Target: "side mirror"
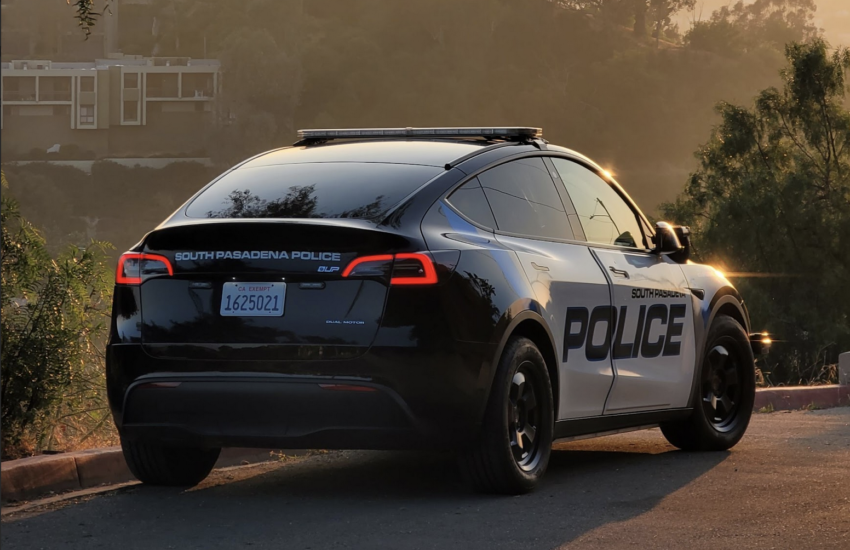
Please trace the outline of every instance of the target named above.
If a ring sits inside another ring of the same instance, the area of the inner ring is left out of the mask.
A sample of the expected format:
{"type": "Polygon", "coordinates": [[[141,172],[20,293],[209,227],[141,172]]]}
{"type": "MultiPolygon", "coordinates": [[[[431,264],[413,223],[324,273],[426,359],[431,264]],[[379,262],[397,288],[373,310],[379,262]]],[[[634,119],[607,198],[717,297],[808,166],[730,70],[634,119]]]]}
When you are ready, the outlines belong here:
{"type": "Polygon", "coordinates": [[[676,231],[672,225],[666,222],[657,222],[655,226],[654,248],[652,252],[661,255],[675,255],[680,253],[686,249],[680,241],[676,231]]]}
{"type": "Polygon", "coordinates": [[[690,229],[686,226],[674,226],[673,228],[683,248],[680,252],[668,256],[675,262],[683,264],[689,260],[691,250],[690,229]]]}

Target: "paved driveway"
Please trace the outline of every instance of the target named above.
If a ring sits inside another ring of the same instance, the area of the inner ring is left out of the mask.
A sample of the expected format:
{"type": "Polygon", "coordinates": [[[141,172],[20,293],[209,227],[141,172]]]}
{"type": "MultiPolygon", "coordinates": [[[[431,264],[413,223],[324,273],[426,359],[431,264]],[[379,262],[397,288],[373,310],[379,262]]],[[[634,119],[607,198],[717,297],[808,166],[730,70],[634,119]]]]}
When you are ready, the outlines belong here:
{"type": "Polygon", "coordinates": [[[472,494],[461,482],[451,456],[408,453],[347,452],[325,454],[269,466],[217,472],[200,487],[187,492],[140,486],[2,519],[2,550],[33,548],[66,549],[117,548],[123,550],[142,548],[273,548],[277,549],[376,548],[548,549],[553,548],[821,548],[850,549],[850,407],[823,411],[756,414],[746,438],[729,453],[696,454],[674,451],[657,430],[558,445],[544,486],[534,494],[517,497],[497,497],[472,494]]]}

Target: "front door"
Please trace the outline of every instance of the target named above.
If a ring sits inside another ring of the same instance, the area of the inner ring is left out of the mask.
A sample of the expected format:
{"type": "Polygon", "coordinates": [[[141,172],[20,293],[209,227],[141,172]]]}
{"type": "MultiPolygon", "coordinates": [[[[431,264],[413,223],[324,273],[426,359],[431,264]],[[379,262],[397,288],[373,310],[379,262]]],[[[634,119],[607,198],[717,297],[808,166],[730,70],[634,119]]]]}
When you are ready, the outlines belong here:
{"type": "Polygon", "coordinates": [[[618,186],[591,168],[566,159],[553,158],[552,162],[573,206],[591,251],[609,282],[611,295],[609,352],[613,364],[615,379],[605,406],[605,415],[682,407],[687,406],[694,372],[694,332],[691,297],[681,267],[668,259],[649,252],[649,243],[642,217],[618,186]]]}
{"type": "Polygon", "coordinates": [[[593,253],[607,276],[611,285],[614,322],[611,343],[611,354],[616,375],[615,381],[605,406],[605,414],[612,414],[684,407],[688,405],[695,363],[695,351],[692,302],[682,270],[678,265],[663,257],[647,253],[594,248],[593,253]]]}

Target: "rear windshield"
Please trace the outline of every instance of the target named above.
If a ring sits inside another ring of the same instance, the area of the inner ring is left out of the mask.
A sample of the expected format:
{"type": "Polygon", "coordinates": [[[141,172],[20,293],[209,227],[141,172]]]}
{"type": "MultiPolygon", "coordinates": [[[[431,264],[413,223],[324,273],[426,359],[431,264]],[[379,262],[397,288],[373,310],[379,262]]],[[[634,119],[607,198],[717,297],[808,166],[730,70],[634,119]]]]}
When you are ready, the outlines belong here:
{"type": "Polygon", "coordinates": [[[187,216],[198,218],[353,218],[379,220],[402,199],[442,171],[442,167],[416,165],[365,163],[304,163],[237,169],[225,175],[196,198],[187,209],[187,216]]]}

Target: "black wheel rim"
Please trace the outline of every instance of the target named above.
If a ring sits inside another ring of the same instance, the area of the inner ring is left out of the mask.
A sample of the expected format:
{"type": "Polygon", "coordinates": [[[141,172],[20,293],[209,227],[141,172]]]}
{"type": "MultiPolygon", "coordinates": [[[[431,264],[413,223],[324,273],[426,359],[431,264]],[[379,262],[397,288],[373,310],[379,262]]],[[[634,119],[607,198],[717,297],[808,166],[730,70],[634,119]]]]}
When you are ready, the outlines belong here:
{"type": "Polygon", "coordinates": [[[540,458],[540,449],[541,407],[538,401],[539,390],[537,381],[531,370],[532,364],[528,362],[521,364],[512,378],[507,406],[508,424],[508,433],[512,454],[518,466],[525,471],[534,470],[540,458]]]}
{"type": "Polygon", "coordinates": [[[702,405],[708,419],[714,428],[719,431],[728,431],[733,428],[739,412],[742,399],[742,372],[740,359],[734,351],[733,347],[727,343],[722,342],[715,345],[707,354],[703,370],[701,389],[702,405]]]}

